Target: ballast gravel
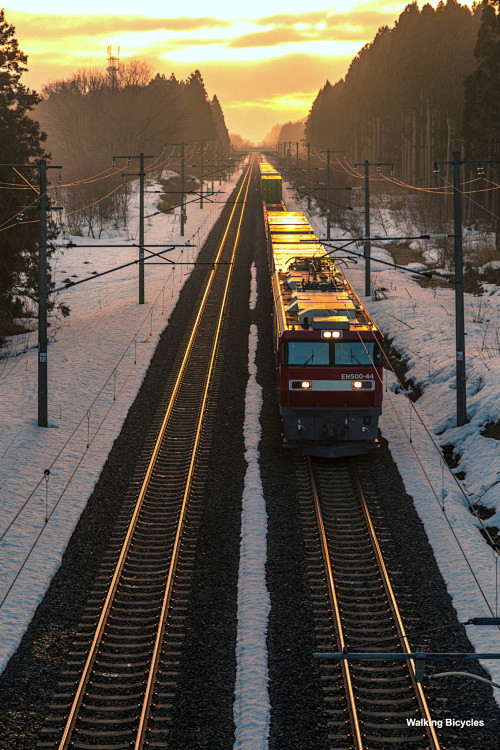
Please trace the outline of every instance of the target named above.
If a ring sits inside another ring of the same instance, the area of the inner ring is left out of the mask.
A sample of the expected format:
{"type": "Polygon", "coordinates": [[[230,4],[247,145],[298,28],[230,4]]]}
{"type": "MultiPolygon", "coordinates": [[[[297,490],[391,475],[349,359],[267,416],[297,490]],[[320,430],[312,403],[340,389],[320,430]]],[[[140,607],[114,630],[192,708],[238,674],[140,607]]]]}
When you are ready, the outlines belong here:
{"type": "MultiPolygon", "coordinates": [[[[269,750],[327,750],[328,745],[319,669],[312,659],[314,623],[304,559],[304,547],[292,458],[281,446],[280,422],[277,409],[271,320],[272,308],[258,182],[254,181],[241,237],[240,260],[234,269],[233,292],[222,348],[221,389],[217,399],[215,427],[211,439],[210,462],[187,615],[187,628],[179,660],[176,696],[169,745],[172,750],[232,750],[234,742],[233,703],[235,671],[236,605],[241,499],[245,470],[242,430],[247,373],[248,335],[250,322],[258,325],[257,376],[263,390],[262,433],[260,465],[268,512],[268,547],[267,580],[271,601],[268,638],[271,715],[269,750]],[[250,264],[256,259],[259,299],[255,311],[249,312],[250,264]]],[[[69,545],[62,564],[18,650],[0,678],[0,750],[34,750],[88,596],[141,447],[145,424],[150,417],[181,334],[201,293],[206,275],[198,270],[189,278],[158,346],[146,378],[69,545]]],[[[458,623],[426,536],[384,440],[379,451],[356,461],[368,500],[377,508],[377,525],[384,533],[383,550],[413,646],[431,651],[471,651],[464,629],[458,623]]],[[[475,719],[485,725],[437,730],[446,750],[499,750],[500,711],[487,685],[449,678],[425,684],[434,718],[440,722],[475,719]]],[[[439,672],[457,668],[455,664],[439,663],[439,672]]],[[[466,670],[483,673],[472,661],[466,670]]]]}

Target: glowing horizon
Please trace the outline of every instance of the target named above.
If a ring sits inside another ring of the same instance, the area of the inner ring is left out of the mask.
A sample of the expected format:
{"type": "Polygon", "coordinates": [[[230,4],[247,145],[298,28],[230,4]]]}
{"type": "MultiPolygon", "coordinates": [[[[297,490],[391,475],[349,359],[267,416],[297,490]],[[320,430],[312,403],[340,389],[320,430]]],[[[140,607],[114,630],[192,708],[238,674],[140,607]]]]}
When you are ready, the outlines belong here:
{"type": "Polygon", "coordinates": [[[19,46],[28,57],[29,72],[21,80],[36,90],[49,81],[67,77],[80,68],[90,66],[106,67],[106,47],[120,48],[120,59],[139,58],[149,62],[157,73],[184,78],[197,68],[201,71],[210,96],[217,95],[221,103],[229,130],[251,140],[261,140],[274,124],[305,118],[319,89],[327,79],[333,82],[344,76],[351,60],[364,45],[372,40],[381,25],[392,26],[407,3],[373,0],[361,3],[354,0],[336,0],[333,6],[328,0],[312,0],[307,12],[297,0],[276,0],[272,3],[256,0],[252,3],[252,15],[245,16],[240,10],[228,8],[227,0],[217,0],[210,6],[212,15],[206,15],[207,5],[195,0],[189,3],[190,16],[186,16],[183,7],[169,12],[169,18],[162,17],[162,5],[154,1],[137,16],[137,4],[119,0],[87,0],[84,14],[68,8],[59,0],[46,0],[42,12],[36,0],[12,0],[5,9],[6,21],[15,26],[19,46]]]}

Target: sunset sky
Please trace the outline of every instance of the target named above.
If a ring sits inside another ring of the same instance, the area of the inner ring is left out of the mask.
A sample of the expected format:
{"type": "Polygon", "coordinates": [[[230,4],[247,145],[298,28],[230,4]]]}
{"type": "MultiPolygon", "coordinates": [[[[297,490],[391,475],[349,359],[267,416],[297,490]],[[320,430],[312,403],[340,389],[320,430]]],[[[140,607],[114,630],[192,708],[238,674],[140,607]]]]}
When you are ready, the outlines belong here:
{"type": "Polygon", "coordinates": [[[86,12],[73,12],[65,0],[11,0],[5,7],[7,21],[15,26],[20,47],[29,57],[29,71],[22,80],[37,91],[47,81],[66,77],[82,66],[106,66],[107,46],[111,45],[114,54],[120,46],[120,60],[135,57],[148,61],[157,72],[184,78],[197,68],[201,71],[210,97],[217,94],[223,108],[229,130],[255,140],[261,140],[274,124],[306,117],[318,90],[328,78],[332,83],[344,75],[352,58],[363,45],[371,40],[380,26],[393,24],[407,3],[393,0],[361,2],[354,0],[272,0],[251,0],[247,3],[214,0],[210,3],[193,0],[182,3],[168,3],[151,0],[145,6],[129,0],[89,0],[74,7],[86,12]]]}

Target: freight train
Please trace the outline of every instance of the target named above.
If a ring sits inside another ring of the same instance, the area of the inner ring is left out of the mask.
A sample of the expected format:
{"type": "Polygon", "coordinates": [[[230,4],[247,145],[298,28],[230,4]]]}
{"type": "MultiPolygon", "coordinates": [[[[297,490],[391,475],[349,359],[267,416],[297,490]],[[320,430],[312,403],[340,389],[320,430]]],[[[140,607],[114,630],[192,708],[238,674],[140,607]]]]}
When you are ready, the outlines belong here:
{"type": "Polygon", "coordinates": [[[263,204],[274,305],[274,338],[279,406],[283,424],[284,445],[303,454],[328,457],[341,457],[364,453],[377,446],[378,420],[382,405],[382,376],[381,333],[342,272],[325,250],[303,213],[287,210],[282,198],[281,177],[271,165],[260,162],[263,204]]]}

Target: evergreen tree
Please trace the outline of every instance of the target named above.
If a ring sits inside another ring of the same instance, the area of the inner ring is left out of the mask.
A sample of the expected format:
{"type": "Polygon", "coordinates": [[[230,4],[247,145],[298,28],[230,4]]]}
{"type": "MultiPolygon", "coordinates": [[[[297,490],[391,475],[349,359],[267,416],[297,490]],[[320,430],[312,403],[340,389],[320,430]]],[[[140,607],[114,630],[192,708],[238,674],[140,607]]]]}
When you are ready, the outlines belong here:
{"type": "MultiPolygon", "coordinates": [[[[477,62],[477,67],[465,81],[465,101],[463,117],[463,127],[467,159],[494,161],[500,160],[500,0],[484,0],[482,8],[481,23],[474,52],[477,62]]],[[[500,251],[500,201],[499,190],[494,190],[482,196],[489,217],[495,217],[492,226],[495,232],[497,250],[500,251]]],[[[487,167],[488,176],[497,184],[500,179],[500,169],[498,164],[492,164],[487,167]]]]}
{"type": "Polygon", "coordinates": [[[223,144],[224,148],[228,148],[230,141],[229,134],[226,126],[223,112],[219,101],[216,95],[214,95],[211,102],[212,116],[215,125],[216,133],[216,140],[219,140],[223,144]]]}
{"type": "Polygon", "coordinates": [[[217,140],[216,127],[212,115],[212,110],[203,79],[199,70],[194,71],[183,84],[183,99],[186,115],[183,131],[183,140],[187,141],[204,140],[217,140]]]}
{"type": "MultiPolygon", "coordinates": [[[[27,297],[36,295],[38,232],[37,211],[26,212],[23,220],[17,221],[21,208],[33,204],[36,208],[38,200],[35,193],[12,168],[2,167],[0,175],[1,200],[0,205],[0,337],[17,331],[13,318],[23,315],[27,297]]],[[[34,163],[45,154],[40,143],[46,138],[40,131],[38,124],[28,114],[39,100],[38,95],[23,85],[20,80],[26,69],[27,58],[19,48],[15,33],[15,28],[7,23],[4,10],[0,9],[0,164],[23,164],[34,163]]],[[[32,184],[38,182],[38,170],[24,171],[20,170],[32,184]]]]}
{"type": "Polygon", "coordinates": [[[363,47],[352,61],[346,76],[333,86],[327,83],[315,100],[306,125],[307,142],[335,148],[345,148],[355,162],[369,159],[394,163],[396,171],[410,181],[431,175],[433,158],[449,155],[451,140],[460,137],[463,102],[463,82],[474,66],[473,50],[479,22],[479,14],[453,0],[447,0],[434,8],[427,3],[420,11],[416,2],[407,5],[392,29],[386,26],[379,29],[373,41],[363,47]]]}
{"type": "Polygon", "coordinates": [[[500,0],[486,0],[483,4],[481,23],[474,52],[477,62],[477,67],[467,78],[465,82],[464,134],[468,158],[480,158],[494,160],[500,159],[500,0]]]}

